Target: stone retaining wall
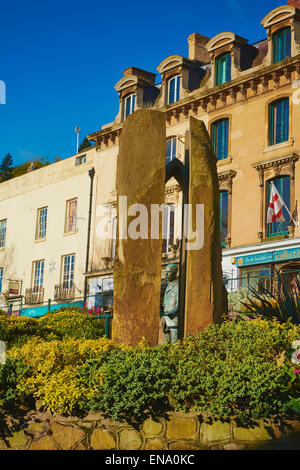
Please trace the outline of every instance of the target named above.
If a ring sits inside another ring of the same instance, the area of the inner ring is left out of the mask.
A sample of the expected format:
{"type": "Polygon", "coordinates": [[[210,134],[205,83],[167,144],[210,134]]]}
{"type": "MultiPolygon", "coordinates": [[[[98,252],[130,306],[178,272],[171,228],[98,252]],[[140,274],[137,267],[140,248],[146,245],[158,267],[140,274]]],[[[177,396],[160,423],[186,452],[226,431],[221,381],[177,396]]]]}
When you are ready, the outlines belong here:
{"type": "Polygon", "coordinates": [[[86,450],[91,449],[98,450],[203,450],[214,449],[218,450],[285,449],[300,449],[300,420],[288,421],[261,420],[252,428],[239,428],[233,422],[229,423],[215,422],[211,424],[207,422],[202,422],[197,414],[170,413],[168,419],[162,419],[156,422],[149,419],[145,421],[139,430],[127,424],[115,422],[105,419],[101,414],[90,414],[84,418],[67,418],[49,413],[31,412],[18,419],[7,417],[6,422],[0,421],[0,450],[56,450],[63,449],[86,450]]]}

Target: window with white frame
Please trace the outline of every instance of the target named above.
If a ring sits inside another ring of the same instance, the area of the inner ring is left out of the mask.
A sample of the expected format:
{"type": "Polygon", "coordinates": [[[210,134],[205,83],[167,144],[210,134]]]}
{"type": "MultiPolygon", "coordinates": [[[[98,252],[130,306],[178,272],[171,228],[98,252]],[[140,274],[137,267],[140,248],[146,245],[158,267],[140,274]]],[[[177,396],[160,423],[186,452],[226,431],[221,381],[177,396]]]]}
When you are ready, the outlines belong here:
{"type": "Polygon", "coordinates": [[[2,293],[2,289],[3,279],[4,268],[2,266],[0,269],[0,294],[2,293]]]}
{"type": "Polygon", "coordinates": [[[167,103],[170,104],[177,102],[180,98],[180,75],[178,75],[173,77],[168,80],[168,98],[167,103]]]}
{"type": "Polygon", "coordinates": [[[73,232],[77,230],[77,198],[73,198],[75,199],[69,200],[67,201],[66,206],[66,212],[65,229],[65,233],[68,233],[73,232]]]}
{"type": "Polygon", "coordinates": [[[69,254],[71,255],[67,255],[63,256],[62,263],[62,284],[64,289],[68,289],[73,287],[74,283],[74,276],[75,258],[75,254],[69,254]]]}
{"type": "Polygon", "coordinates": [[[48,208],[46,207],[42,207],[44,208],[39,208],[37,214],[37,219],[36,236],[36,240],[44,239],[46,238],[47,224],[47,214],[48,208]]]}
{"type": "Polygon", "coordinates": [[[32,281],[32,289],[37,292],[40,291],[43,286],[44,274],[44,260],[38,260],[33,262],[32,281]]]}
{"type": "Polygon", "coordinates": [[[175,217],[175,204],[166,204],[164,205],[163,216],[163,247],[162,252],[164,253],[168,253],[171,251],[171,247],[174,243],[174,239],[175,217]]]}
{"type": "Polygon", "coordinates": [[[125,120],[127,116],[128,116],[134,112],[135,104],[135,95],[133,94],[131,94],[124,98],[124,105],[123,120],[125,120]]]}
{"type": "Polygon", "coordinates": [[[7,221],[7,219],[4,219],[0,221],[0,248],[4,248],[5,247],[6,239],[7,221]]]}

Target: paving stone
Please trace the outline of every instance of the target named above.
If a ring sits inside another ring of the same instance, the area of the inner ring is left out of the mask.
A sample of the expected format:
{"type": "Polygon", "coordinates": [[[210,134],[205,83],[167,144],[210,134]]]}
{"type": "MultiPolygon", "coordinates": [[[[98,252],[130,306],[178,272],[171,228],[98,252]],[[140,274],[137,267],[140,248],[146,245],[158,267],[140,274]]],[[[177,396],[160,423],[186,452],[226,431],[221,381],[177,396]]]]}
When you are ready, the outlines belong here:
{"type": "Polygon", "coordinates": [[[125,429],[124,429],[120,431],[119,436],[119,446],[120,450],[138,450],[141,448],[142,444],[142,438],[139,432],[135,430],[125,429]]]}
{"type": "Polygon", "coordinates": [[[96,450],[106,450],[115,449],[116,447],[116,443],[115,439],[111,433],[105,430],[101,429],[95,429],[92,434],[91,439],[91,447],[96,450]]]}
{"type": "Polygon", "coordinates": [[[52,432],[52,437],[57,444],[64,450],[68,450],[75,446],[75,444],[79,442],[85,435],[84,431],[80,429],[74,427],[68,426],[64,426],[60,424],[53,422],[55,423],[51,423],[50,428],[52,432]]]}
{"type": "Polygon", "coordinates": [[[265,425],[260,425],[253,428],[248,428],[234,427],[233,434],[234,432],[234,439],[238,441],[262,441],[269,440],[273,439],[269,431],[263,426],[265,425]]]}
{"type": "Polygon", "coordinates": [[[44,436],[38,440],[34,440],[31,444],[29,450],[56,450],[58,449],[54,442],[51,438],[50,436],[44,436]]]}
{"type": "Polygon", "coordinates": [[[182,417],[173,415],[167,423],[167,431],[166,435],[168,440],[184,439],[197,440],[197,423],[194,418],[182,417]]]}
{"type": "Polygon", "coordinates": [[[145,436],[150,437],[159,435],[163,428],[163,426],[161,422],[156,422],[150,419],[147,419],[143,424],[142,429],[145,435],[145,436]]]}
{"type": "Polygon", "coordinates": [[[167,445],[166,444],[162,439],[158,438],[154,438],[150,439],[147,439],[145,447],[145,450],[163,450],[167,449],[167,445]]]}
{"type": "Polygon", "coordinates": [[[201,426],[201,439],[200,437],[201,442],[206,443],[216,442],[220,441],[229,440],[231,437],[230,428],[230,424],[228,423],[223,423],[218,421],[211,424],[204,422],[201,426]]]}
{"type": "Polygon", "coordinates": [[[23,430],[13,433],[13,435],[8,438],[9,443],[11,448],[16,449],[25,449],[30,440],[30,438],[29,436],[25,434],[24,430],[23,430]]]}
{"type": "Polygon", "coordinates": [[[170,450],[197,450],[201,449],[201,446],[196,442],[178,441],[171,443],[169,445],[170,450]]]}
{"type": "Polygon", "coordinates": [[[74,449],[75,450],[87,450],[87,449],[83,444],[81,441],[74,449]]]}
{"type": "Polygon", "coordinates": [[[28,427],[27,430],[28,433],[35,436],[38,435],[42,435],[47,433],[49,429],[49,423],[47,422],[31,422],[28,427]]]}

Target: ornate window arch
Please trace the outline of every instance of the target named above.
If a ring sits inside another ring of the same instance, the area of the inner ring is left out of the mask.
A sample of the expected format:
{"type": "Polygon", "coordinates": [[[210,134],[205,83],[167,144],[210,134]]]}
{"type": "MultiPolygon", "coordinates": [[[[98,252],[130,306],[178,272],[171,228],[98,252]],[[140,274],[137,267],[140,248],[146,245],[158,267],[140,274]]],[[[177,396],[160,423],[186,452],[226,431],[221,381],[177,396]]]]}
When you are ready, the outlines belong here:
{"type": "MultiPolygon", "coordinates": [[[[258,237],[261,242],[268,235],[265,213],[266,215],[267,193],[266,195],[267,187],[265,183],[280,176],[290,176],[290,203],[291,213],[293,213],[295,206],[295,166],[300,157],[294,153],[289,155],[268,160],[264,162],[259,162],[252,165],[258,172],[260,193],[260,224],[258,232],[258,237]]],[[[292,223],[288,228],[289,236],[293,238],[295,227],[292,223]]]]}

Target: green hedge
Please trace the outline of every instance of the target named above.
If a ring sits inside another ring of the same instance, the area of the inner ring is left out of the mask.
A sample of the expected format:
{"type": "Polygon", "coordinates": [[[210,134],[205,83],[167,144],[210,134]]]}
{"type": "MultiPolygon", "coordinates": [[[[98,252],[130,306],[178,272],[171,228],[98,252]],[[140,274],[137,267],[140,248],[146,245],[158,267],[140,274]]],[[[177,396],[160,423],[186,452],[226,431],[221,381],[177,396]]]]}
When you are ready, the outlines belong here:
{"type": "Polygon", "coordinates": [[[58,339],[69,338],[96,339],[104,335],[104,320],[96,319],[86,313],[70,310],[64,311],[57,311],[50,313],[39,319],[24,317],[9,317],[5,314],[0,315],[0,340],[5,341],[8,348],[17,345],[21,346],[30,340],[34,337],[41,338],[48,341],[58,339]]]}
{"type": "Polygon", "coordinates": [[[171,410],[180,411],[196,410],[216,418],[234,417],[244,424],[256,419],[291,412],[291,398],[294,403],[300,400],[298,379],[291,364],[283,356],[291,347],[292,341],[300,339],[300,328],[289,323],[282,325],[274,321],[255,320],[247,322],[225,322],[221,325],[213,325],[195,337],[189,337],[172,345],[151,347],[143,343],[136,347],[121,347],[104,338],[96,340],[65,339],[48,343],[40,339],[35,339],[21,348],[12,348],[7,365],[2,366],[0,377],[0,401],[7,401],[7,385],[3,377],[7,379],[6,368],[11,367],[11,361],[18,361],[18,375],[12,388],[18,391],[14,401],[41,399],[45,409],[70,414],[86,413],[90,411],[101,412],[115,420],[125,420],[129,422],[140,422],[148,416],[156,418],[171,410]],[[290,380],[294,373],[295,381],[290,380]]]}

